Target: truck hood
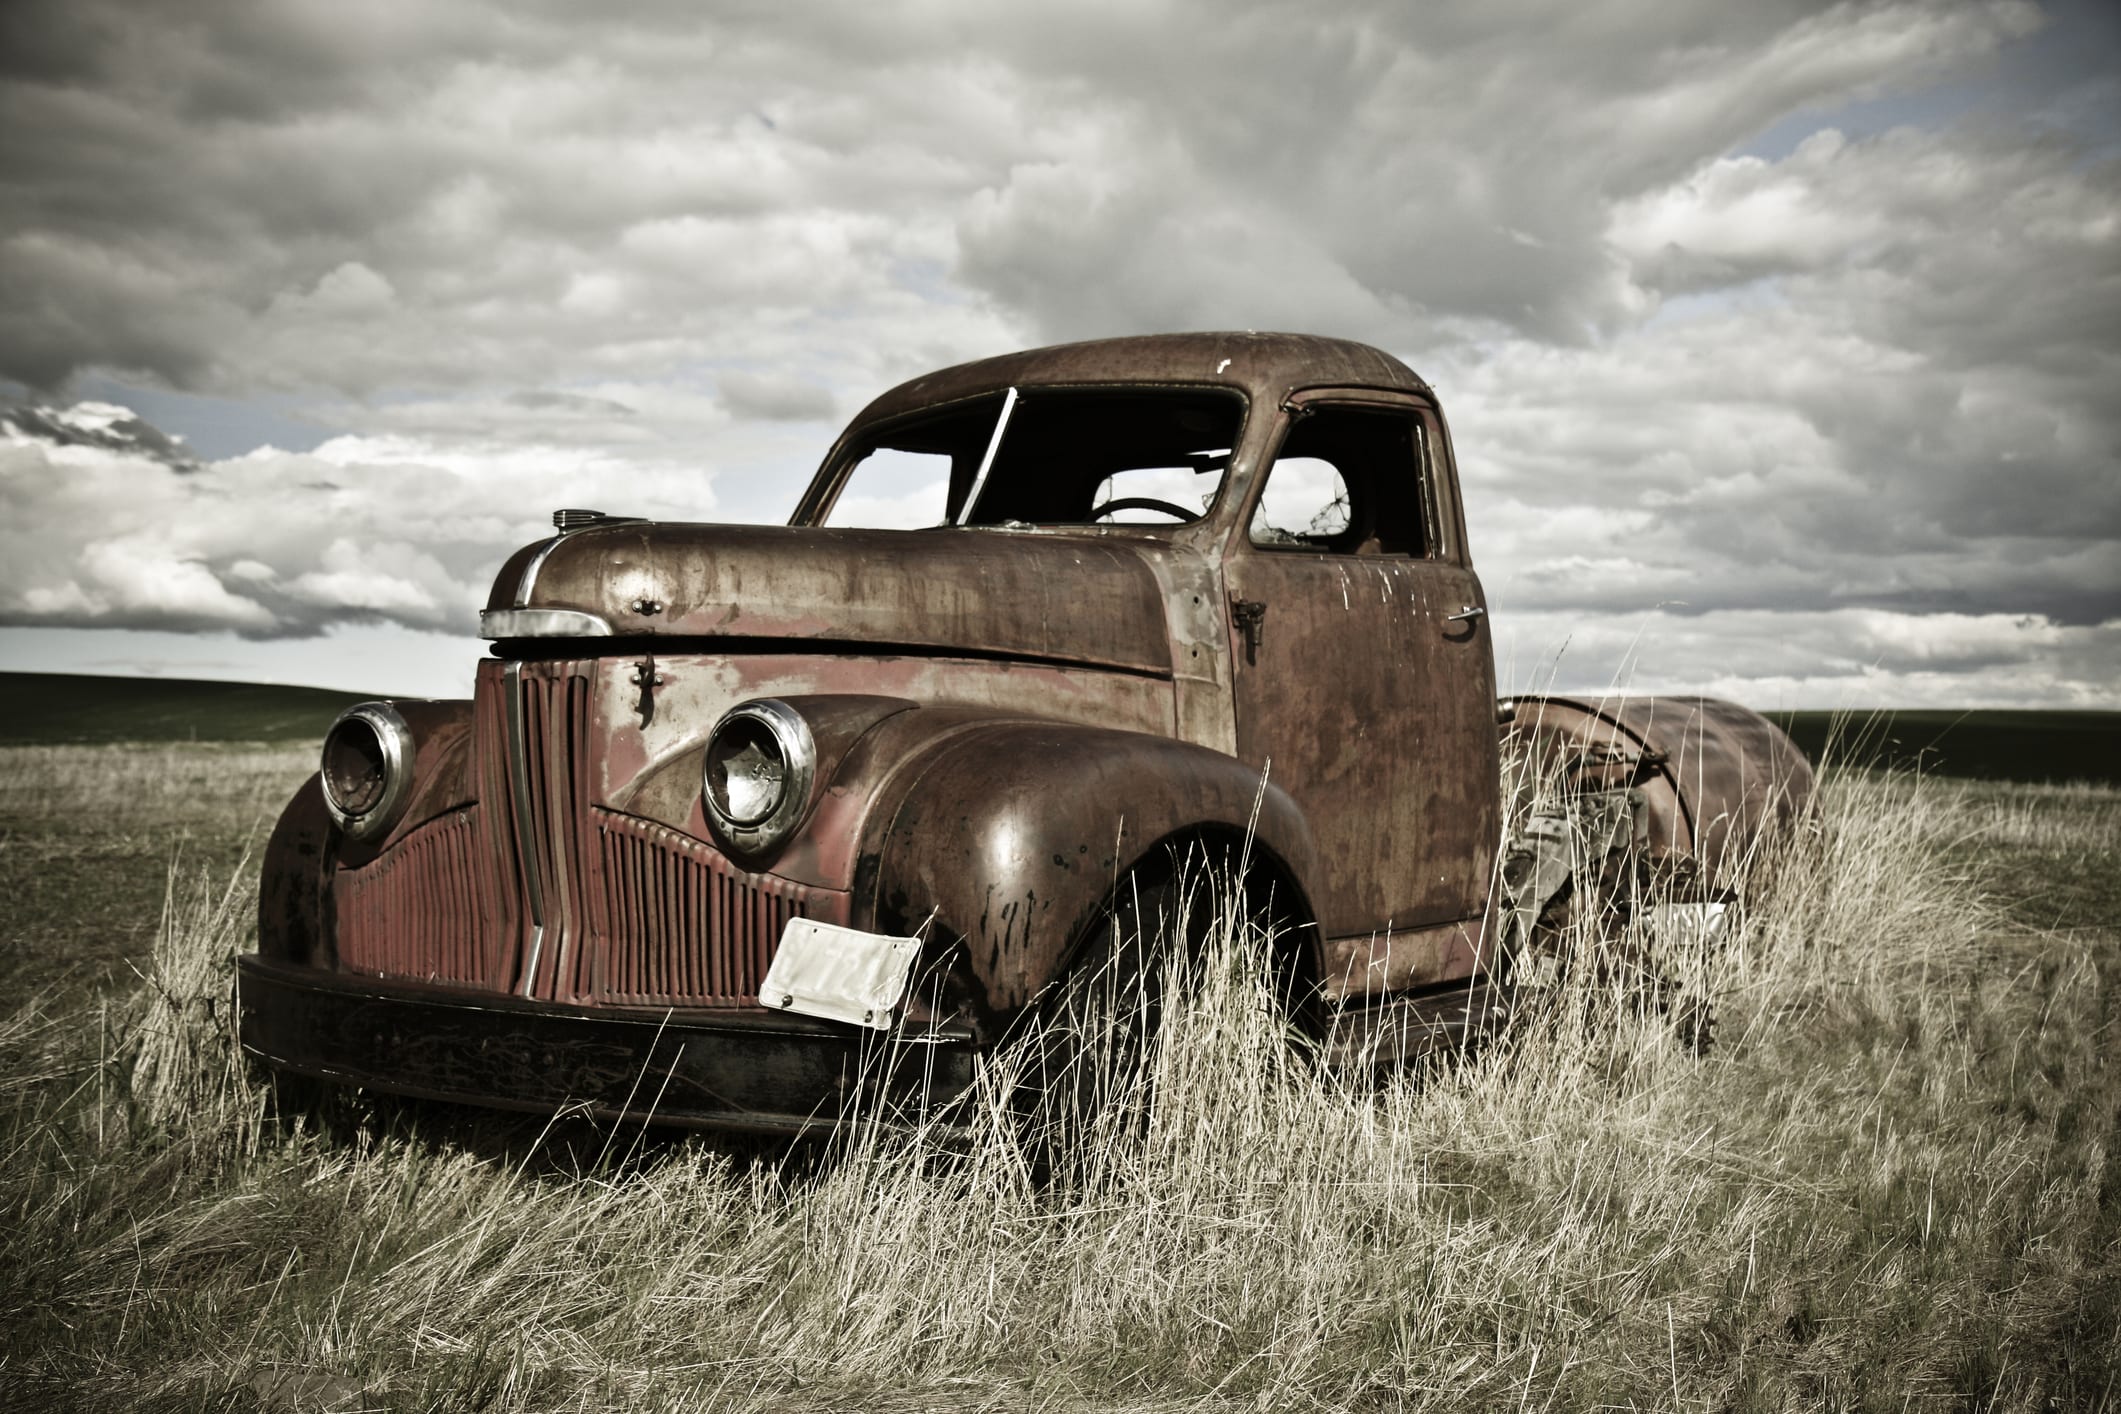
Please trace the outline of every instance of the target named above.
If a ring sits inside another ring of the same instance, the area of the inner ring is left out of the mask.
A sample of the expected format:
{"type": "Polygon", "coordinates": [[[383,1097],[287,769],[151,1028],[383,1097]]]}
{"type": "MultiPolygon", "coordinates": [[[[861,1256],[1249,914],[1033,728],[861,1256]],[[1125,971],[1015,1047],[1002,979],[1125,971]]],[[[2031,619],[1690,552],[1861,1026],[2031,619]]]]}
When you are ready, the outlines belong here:
{"type": "Polygon", "coordinates": [[[954,528],[908,531],[641,522],[604,525],[572,532],[521,549],[501,568],[487,609],[559,609],[595,615],[620,636],[812,641],[1072,662],[1159,674],[1171,671],[1170,641],[1158,581],[1148,558],[1167,548],[1095,536],[1063,536],[954,528]]]}

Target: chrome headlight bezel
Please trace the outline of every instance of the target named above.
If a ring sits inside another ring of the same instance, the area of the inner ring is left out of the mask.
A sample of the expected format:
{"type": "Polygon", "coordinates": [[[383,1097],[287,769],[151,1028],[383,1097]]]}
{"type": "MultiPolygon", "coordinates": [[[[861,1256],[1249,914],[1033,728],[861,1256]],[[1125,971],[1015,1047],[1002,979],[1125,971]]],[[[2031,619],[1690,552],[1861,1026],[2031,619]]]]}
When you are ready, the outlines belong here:
{"type": "Polygon", "coordinates": [[[817,751],[809,723],[791,705],[774,698],[760,698],[742,702],[723,714],[708,734],[702,767],[701,795],[705,814],[719,841],[736,853],[760,856],[784,843],[807,812],[816,776],[817,751]],[[719,790],[715,773],[726,766],[739,743],[752,746],[770,746],[779,763],[779,790],[770,805],[748,811],[734,808],[725,773],[719,790]]]}
{"type": "Polygon", "coordinates": [[[389,702],[361,702],[338,715],[325,735],[320,752],[320,780],[325,806],[337,826],[351,838],[366,842],[385,836],[402,814],[411,792],[415,749],[411,731],[402,715],[389,702]],[[375,760],[381,778],[380,789],[373,798],[344,798],[347,751],[375,760]],[[334,788],[334,776],[341,777],[338,792],[334,788]]]}

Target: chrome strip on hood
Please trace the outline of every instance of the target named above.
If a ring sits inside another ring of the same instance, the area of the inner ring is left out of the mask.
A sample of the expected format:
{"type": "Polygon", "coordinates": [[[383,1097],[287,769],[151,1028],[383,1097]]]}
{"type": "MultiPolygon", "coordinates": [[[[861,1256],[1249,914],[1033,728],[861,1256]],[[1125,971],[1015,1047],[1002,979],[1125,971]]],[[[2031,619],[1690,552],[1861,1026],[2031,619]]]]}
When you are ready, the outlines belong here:
{"type": "Polygon", "coordinates": [[[609,621],[598,615],[578,610],[539,608],[519,608],[502,610],[483,610],[480,617],[481,637],[491,640],[543,637],[610,637],[614,631],[609,621]]]}

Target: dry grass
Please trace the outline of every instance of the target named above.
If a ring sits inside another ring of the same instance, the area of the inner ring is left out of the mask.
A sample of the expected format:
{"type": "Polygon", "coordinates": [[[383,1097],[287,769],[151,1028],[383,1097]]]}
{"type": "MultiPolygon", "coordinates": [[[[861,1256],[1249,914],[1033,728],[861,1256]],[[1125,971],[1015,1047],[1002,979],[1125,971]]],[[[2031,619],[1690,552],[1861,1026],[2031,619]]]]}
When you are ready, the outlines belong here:
{"type": "Polygon", "coordinates": [[[143,743],[105,746],[58,745],[0,746],[0,817],[18,829],[33,822],[70,830],[86,824],[98,832],[206,824],[220,826],[234,818],[269,820],[308,772],[315,769],[316,747],[312,742],[268,747],[209,744],[143,743]]]}
{"type": "Polygon", "coordinates": [[[8,903],[4,927],[0,925],[0,992],[12,998],[42,997],[54,1005],[77,1006],[136,974],[152,943],[170,864],[179,860],[185,873],[204,867],[225,880],[259,851],[281,807],[316,763],[314,747],[160,743],[118,746],[0,746],[0,898],[8,903]]]}
{"type": "Polygon", "coordinates": [[[1904,777],[1832,781],[1818,841],[1692,973],[1724,1009],[1723,1045],[1704,1060],[1587,980],[1539,1023],[1458,1064],[1371,1090],[1317,1071],[1284,1044],[1233,926],[1164,1033],[1147,1124],[1101,1127],[1089,1170],[1065,1185],[1035,1186],[999,1107],[968,1147],[877,1129],[822,1157],[569,1128],[537,1144],[519,1126],[427,1108],[342,1104],[295,1128],[267,1122],[255,1078],[232,1052],[224,1000],[249,885],[178,877],[141,984],[111,1002],[26,1010],[0,1025],[0,1305],[5,1385],[22,1401],[139,1408],[1588,1408],[2121,1408],[2121,1176],[2112,1160],[2121,1096],[2116,1048],[2117,898],[2093,890],[2083,926],[2043,931],[2031,867],[2121,858],[2121,809],[2113,792],[1945,790],[1904,777]]]}

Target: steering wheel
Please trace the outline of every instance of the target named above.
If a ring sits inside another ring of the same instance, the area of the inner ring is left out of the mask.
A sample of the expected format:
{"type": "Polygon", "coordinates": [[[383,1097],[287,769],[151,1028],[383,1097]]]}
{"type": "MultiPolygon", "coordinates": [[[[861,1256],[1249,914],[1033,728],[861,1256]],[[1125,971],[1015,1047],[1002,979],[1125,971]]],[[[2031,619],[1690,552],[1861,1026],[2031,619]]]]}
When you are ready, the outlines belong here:
{"type": "Polygon", "coordinates": [[[1190,521],[1197,518],[1195,512],[1171,502],[1152,497],[1132,496],[1112,499],[1092,508],[1087,518],[1094,523],[1110,513],[1125,510],[1143,510],[1154,511],[1169,515],[1180,521],[1190,521]]]}

